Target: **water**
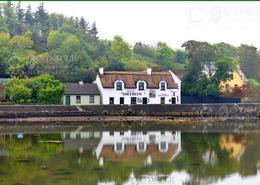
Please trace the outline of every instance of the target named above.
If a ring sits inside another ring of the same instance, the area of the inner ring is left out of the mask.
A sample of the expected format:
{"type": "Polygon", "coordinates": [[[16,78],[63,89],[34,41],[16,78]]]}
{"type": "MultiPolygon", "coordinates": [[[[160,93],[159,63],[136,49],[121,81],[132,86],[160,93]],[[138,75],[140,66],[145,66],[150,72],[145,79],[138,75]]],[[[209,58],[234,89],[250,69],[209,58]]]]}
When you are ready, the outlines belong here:
{"type": "Polygon", "coordinates": [[[236,132],[231,131],[211,132],[201,132],[197,131],[196,133],[180,131],[173,129],[164,130],[158,129],[141,129],[108,130],[82,129],[82,127],[77,127],[77,129],[60,129],[57,131],[46,132],[41,126],[39,129],[29,130],[21,132],[10,129],[6,132],[2,129],[0,133],[0,185],[7,185],[109,185],[120,184],[131,185],[192,184],[259,184],[260,180],[259,170],[260,168],[260,132],[247,130],[236,132]]]}

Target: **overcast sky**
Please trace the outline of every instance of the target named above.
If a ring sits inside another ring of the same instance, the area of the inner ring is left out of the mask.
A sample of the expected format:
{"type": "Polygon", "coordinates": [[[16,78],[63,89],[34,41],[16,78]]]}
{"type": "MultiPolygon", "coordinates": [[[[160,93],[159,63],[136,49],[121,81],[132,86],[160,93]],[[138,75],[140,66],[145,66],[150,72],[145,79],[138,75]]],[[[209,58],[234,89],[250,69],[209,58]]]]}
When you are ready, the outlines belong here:
{"type": "MultiPolygon", "coordinates": [[[[132,45],[136,42],[139,41],[149,44],[154,45],[159,41],[164,41],[174,48],[180,48],[185,41],[192,39],[202,41],[207,41],[211,43],[215,43],[223,41],[237,46],[243,43],[260,47],[260,2],[44,2],[46,10],[50,13],[54,12],[66,14],[66,16],[83,17],[90,22],[96,21],[97,26],[100,38],[112,39],[116,35],[120,35],[132,45]]],[[[30,3],[34,10],[40,2],[21,2],[25,8],[30,3]]]]}

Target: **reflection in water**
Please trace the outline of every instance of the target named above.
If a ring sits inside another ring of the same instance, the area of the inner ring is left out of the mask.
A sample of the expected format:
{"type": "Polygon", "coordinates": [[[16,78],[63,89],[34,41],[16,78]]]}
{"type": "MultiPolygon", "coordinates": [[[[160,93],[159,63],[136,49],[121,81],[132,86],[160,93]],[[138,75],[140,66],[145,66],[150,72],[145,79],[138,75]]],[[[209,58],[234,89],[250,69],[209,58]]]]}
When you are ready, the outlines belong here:
{"type": "Polygon", "coordinates": [[[50,185],[59,184],[66,185],[73,184],[77,185],[112,184],[122,184],[126,185],[139,184],[159,184],[227,184],[231,179],[246,183],[253,183],[259,181],[260,155],[260,133],[256,132],[251,132],[240,134],[226,133],[210,133],[206,134],[196,133],[181,133],[177,131],[133,131],[91,131],[69,132],[50,134],[12,134],[0,135],[0,184],[6,185],[15,184],[25,184],[50,185]]]}

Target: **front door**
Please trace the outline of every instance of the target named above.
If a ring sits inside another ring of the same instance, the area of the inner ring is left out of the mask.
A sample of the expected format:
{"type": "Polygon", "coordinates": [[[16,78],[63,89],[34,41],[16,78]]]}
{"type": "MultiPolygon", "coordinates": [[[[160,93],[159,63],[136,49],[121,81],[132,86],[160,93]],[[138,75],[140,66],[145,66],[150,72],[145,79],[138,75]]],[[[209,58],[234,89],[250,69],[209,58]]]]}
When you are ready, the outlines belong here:
{"type": "Polygon", "coordinates": [[[71,103],[70,96],[66,96],[65,104],[68,105],[72,104],[71,103]]]}
{"type": "Polygon", "coordinates": [[[176,98],[172,98],[172,104],[176,104],[176,98]]]}
{"type": "Polygon", "coordinates": [[[143,99],[143,104],[147,104],[147,98],[145,96],[143,99]]]}
{"type": "Polygon", "coordinates": [[[136,104],[136,97],[131,97],[131,104],[136,104]]]}
{"type": "Polygon", "coordinates": [[[163,97],[161,97],[161,104],[165,104],[165,98],[163,97]]]}
{"type": "Polygon", "coordinates": [[[124,104],[124,97],[120,97],[120,104],[124,104]]]}

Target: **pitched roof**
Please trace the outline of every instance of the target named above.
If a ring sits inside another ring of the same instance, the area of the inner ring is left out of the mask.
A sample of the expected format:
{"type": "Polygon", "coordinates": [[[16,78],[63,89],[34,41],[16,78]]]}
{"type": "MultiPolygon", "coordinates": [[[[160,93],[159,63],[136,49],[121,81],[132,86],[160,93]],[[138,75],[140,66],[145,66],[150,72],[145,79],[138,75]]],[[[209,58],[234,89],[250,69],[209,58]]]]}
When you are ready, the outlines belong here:
{"type": "Polygon", "coordinates": [[[96,84],[88,83],[81,84],[77,83],[67,83],[63,84],[65,86],[65,90],[64,94],[67,95],[100,95],[100,93],[96,84]]]}
{"type": "Polygon", "coordinates": [[[169,72],[154,72],[150,75],[145,72],[124,72],[114,71],[110,71],[108,72],[104,72],[104,74],[99,74],[100,79],[103,87],[106,88],[113,88],[114,86],[114,82],[118,80],[122,80],[125,84],[125,88],[136,88],[136,83],[140,80],[145,80],[147,84],[147,88],[159,88],[159,85],[160,81],[166,81],[167,85],[167,88],[172,89],[177,88],[177,85],[173,78],[171,73],[169,72]]]}

